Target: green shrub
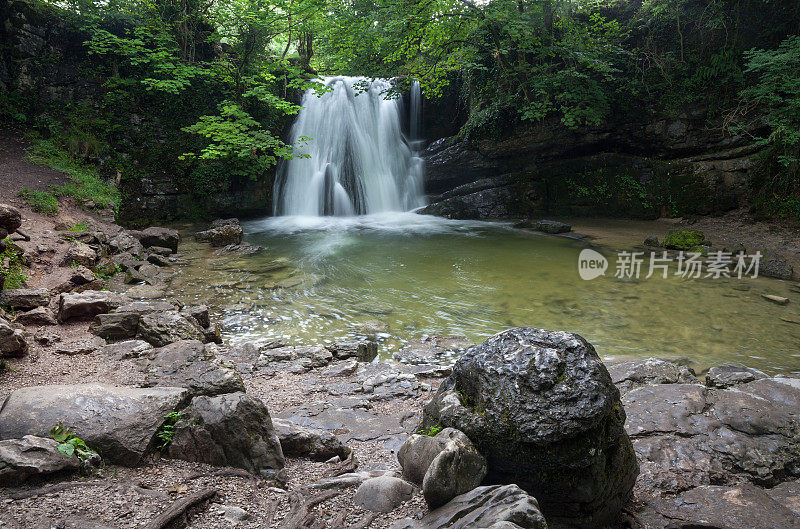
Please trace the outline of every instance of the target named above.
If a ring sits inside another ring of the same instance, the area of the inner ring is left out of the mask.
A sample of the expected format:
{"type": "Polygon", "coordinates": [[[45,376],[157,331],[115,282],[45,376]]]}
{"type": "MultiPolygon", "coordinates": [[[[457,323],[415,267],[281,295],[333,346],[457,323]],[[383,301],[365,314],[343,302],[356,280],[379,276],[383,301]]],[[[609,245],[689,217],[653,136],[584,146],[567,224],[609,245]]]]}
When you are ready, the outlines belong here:
{"type": "Polygon", "coordinates": [[[58,200],[51,192],[44,191],[25,188],[19,193],[22,198],[24,198],[31,208],[36,212],[50,216],[54,216],[58,213],[59,207],[58,200]]]}
{"type": "Polygon", "coordinates": [[[159,441],[157,448],[160,450],[164,450],[172,443],[175,433],[174,429],[175,425],[182,417],[182,412],[175,411],[165,415],[165,421],[155,435],[159,441]]]}
{"type": "Polygon", "coordinates": [[[21,250],[8,239],[5,239],[6,249],[0,255],[0,289],[13,289],[22,287],[27,283],[28,276],[23,273],[23,269],[24,265],[21,250]]]}
{"type": "Polygon", "coordinates": [[[678,250],[699,250],[705,241],[705,235],[701,232],[696,230],[682,229],[673,230],[666,234],[663,243],[664,248],[678,250]]]}

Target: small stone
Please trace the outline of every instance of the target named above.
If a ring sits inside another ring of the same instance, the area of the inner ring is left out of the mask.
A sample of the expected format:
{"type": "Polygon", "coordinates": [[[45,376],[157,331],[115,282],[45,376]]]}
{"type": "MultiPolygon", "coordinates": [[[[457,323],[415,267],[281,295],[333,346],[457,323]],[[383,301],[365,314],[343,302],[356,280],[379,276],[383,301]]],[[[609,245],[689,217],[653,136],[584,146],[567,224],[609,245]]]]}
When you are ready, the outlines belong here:
{"type": "Polygon", "coordinates": [[[648,236],[644,241],[644,245],[650,247],[660,247],[661,245],[657,237],[653,236],[648,236]]]}
{"type": "Polygon", "coordinates": [[[737,366],[721,366],[710,368],[706,378],[706,385],[710,387],[722,388],[726,388],[741,384],[744,384],[768,377],[766,373],[752,368],[737,366]]]}
{"type": "Polygon", "coordinates": [[[223,505],[219,507],[224,519],[232,523],[237,523],[251,519],[253,517],[247,511],[239,507],[233,506],[223,505]]]}
{"type": "Polygon", "coordinates": [[[790,300],[788,298],[776,295],[770,294],[762,294],[762,298],[768,301],[781,305],[785,305],[789,304],[790,300]]]}
{"type": "Polygon", "coordinates": [[[534,230],[550,234],[557,234],[570,232],[572,230],[571,226],[565,223],[556,221],[546,220],[540,220],[534,224],[534,230]]]}

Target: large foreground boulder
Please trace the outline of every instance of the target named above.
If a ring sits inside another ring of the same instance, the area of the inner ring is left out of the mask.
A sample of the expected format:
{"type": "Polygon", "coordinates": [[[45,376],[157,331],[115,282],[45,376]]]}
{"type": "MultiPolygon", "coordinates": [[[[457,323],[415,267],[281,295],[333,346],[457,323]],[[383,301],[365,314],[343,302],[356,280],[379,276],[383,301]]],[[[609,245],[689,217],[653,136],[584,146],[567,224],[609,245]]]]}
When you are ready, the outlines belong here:
{"type": "Polygon", "coordinates": [[[255,475],[271,479],[279,479],[278,471],[282,469],[285,461],[280,442],[274,430],[268,410],[260,400],[240,392],[212,397],[202,396],[194,398],[189,407],[181,412],[182,418],[175,424],[173,440],[168,449],[170,457],[220,466],[231,466],[244,469],[255,475]]]}
{"type": "Polygon", "coordinates": [[[25,339],[23,331],[15,328],[12,324],[0,316],[0,358],[7,357],[19,357],[24,355],[28,349],[28,345],[25,339]]]}
{"type": "Polygon", "coordinates": [[[631,443],[624,429],[625,417],[618,391],[593,347],[577,334],[518,328],[498,334],[466,352],[424,411],[423,427],[441,426],[455,428],[464,432],[488,461],[487,480],[491,483],[515,483],[538,499],[547,518],[557,525],[593,528],[614,522],[630,495],[638,470],[631,443]]]}
{"type": "Polygon", "coordinates": [[[58,443],[52,439],[27,435],[19,439],[9,439],[0,441],[0,487],[19,486],[31,477],[42,477],[59,473],[64,473],[77,470],[80,466],[80,461],[74,453],[68,456],[58,450],[58,443]]]}
{"type": "Polygon", "coordinates": [[[0,439],[20,438],[27,435],[48,437],[51,429],[60,422],[93,448],[98,449],[102,456],[112,462],[124,465],[136,465],[152,446],[155,434],[164,422],[164,417],[188,400],[189,392],[182,388],[170,387],[148,388],[118,387],[100,384],[79,384],[24,387],[12,392],[0,410],[0,439]]]}
{"type": "Polygon", "coordinates": [[[428,513],[421,520],[406,519],[396,522],[390,529],[547,529],[547,524],[539,509],[538,501],[515,485],[480,487],[457,497],[445,505],[428,513]]]}

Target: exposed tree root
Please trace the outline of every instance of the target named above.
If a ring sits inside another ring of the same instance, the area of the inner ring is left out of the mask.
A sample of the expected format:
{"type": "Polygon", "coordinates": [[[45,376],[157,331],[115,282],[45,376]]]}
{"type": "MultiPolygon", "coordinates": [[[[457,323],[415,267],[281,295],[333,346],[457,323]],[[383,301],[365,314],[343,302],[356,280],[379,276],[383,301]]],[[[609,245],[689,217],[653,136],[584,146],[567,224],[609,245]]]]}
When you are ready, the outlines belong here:
{"type": "Polygon", "coordinates": [[[183,519],[188,526],[188,511],[193,507],[205,501],[214,497],[217,493],[216,489],[208,488],[189,495],[176,501],[161,514],[151,520],[145,529],[165,529],[178,520],[183,519]]]}

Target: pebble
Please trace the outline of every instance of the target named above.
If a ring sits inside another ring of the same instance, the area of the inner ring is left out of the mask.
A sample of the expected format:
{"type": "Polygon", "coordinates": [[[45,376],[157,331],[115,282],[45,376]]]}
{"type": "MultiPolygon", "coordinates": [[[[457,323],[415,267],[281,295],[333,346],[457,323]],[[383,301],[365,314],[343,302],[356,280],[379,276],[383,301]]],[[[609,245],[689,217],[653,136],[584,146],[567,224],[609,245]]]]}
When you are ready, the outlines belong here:
{"type": "Polygon", "coordinates": [[[788,298],[771,294],[762,294],[762,297],[766,300],[781,305],[787,305],[790,301],[788,298]]]}

